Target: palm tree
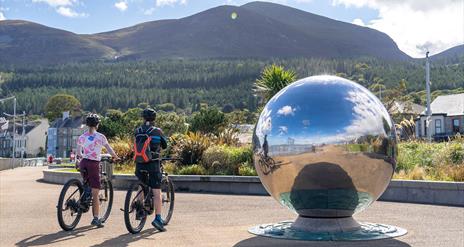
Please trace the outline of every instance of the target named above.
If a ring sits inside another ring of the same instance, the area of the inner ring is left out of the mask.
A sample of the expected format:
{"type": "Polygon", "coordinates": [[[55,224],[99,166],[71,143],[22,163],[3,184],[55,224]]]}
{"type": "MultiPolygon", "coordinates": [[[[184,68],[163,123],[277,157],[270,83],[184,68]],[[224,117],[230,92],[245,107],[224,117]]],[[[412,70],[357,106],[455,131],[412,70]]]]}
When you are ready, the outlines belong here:
{"type": "Polygon", "coordinates": [[[265,67],[261,74],[260,78],[256,80],[255,85],[255,92],[263,99],[264,103],[266,102],[282,89],[296,80],[296,73],[292,70],[286,70],[281,66],[273,64],[273,65],[265,67]]]}

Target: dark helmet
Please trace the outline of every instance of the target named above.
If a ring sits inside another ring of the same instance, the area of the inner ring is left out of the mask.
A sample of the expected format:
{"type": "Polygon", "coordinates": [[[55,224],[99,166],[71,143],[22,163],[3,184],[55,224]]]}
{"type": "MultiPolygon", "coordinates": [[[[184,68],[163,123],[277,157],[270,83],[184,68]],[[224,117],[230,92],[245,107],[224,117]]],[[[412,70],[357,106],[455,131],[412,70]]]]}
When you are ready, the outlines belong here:
{"type": "Polygon", "coordinates": [[[91,113],[86,117],[85,121],[87,126],[92,127],[96,127],[100,122],[100,118],[97,114],[91,113]]]}
{"type": "Polygon", "coordinates": [[[144,109],[142,113],[142,118],[143,116],[144,120],[149,121],[154,121],[156,117],[156,111],[154,109],[150,108],[145,108],[147,109],[144,109]]]}

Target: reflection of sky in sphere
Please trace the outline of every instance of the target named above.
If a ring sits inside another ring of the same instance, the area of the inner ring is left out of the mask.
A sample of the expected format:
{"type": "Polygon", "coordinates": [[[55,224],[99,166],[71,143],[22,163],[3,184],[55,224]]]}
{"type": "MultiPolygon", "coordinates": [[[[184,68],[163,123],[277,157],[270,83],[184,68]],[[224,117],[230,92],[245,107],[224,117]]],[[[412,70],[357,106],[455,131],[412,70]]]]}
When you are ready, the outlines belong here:
{"type": "Polygon", "coordinates": [[[374,95],[360,85],[338,77],[328,76],[316,76],[300,80],[283,89],[270,100],[263,111],[259,120],[256,133],[261,141],[267,133],[270,145],[285,144],[292,138],[298,144],[341,143],[348,140],[366,135],[387,135],[384,126],[385,120],[391,127],[391,121],[384,107],[374,95]]]}

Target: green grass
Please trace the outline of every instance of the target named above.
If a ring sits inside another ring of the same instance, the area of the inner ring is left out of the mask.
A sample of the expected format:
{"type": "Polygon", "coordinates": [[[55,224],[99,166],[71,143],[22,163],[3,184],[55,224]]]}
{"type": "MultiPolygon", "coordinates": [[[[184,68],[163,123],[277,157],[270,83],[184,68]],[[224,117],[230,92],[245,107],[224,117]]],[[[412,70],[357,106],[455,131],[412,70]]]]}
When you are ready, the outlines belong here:
{"type": "Polygon", "coordinates": [[[448,181],[464,181],[464,138],[457,138],[451,142],[431,143],[420,141],[415,141],[403,142],[398,144],[398,152],[397,167],[394,178],[404,179],[423,180],[448,181]]]}

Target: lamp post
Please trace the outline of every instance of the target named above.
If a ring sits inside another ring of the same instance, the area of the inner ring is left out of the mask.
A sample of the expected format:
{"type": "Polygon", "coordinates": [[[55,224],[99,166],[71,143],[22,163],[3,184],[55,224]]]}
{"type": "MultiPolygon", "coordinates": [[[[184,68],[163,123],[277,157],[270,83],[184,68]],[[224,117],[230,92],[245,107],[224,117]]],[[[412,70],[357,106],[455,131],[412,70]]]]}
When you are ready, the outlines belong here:
{"type": "Polygon", "coordinates": [[[13,148],[12,146],[13,151],[12,155],[13,167],[15,163],[15,144],[16,146],[15,139],[15,133],[16,129],[15,129],[16,111],[16,98],[15,96],[11,96],[3,99],[0,99],[0,101],[2,104],[6,101],[11,100],[13,100],[13,135],[13,148]]]}
{"type": "MultiPolygon", "coordinates": [[[[16,110],[14,110],[14,114],[9,114],[4,112],[3,114],[8,117],[13,117],[11,118],[16,119],[16,117],[22,117],[22,128],[21,141],[25,140],[25,117],[26,115],[24,111],[23,112],[23,113],[18,115],[16,114],[16,110]]],[[[15,157],[16,149],[16,141],[15,137],[16,133],[15,125],[16,125],[14,120],[13,123],[13,135],[14,139],[13,152],[15,157]]],[[[22,147],[21,150],[21,159],[23,158],[24,152],[24,147],[22,147]]]]}
{"type": "Polygon", "coordinates": [[[427,121],[427,125],[425,126],[427,134],[428,141],[431,142],[431,132],[429,126],[430,128],[431,116],[431,110],[430,103],[431,99],[430,92],[430,68],[429,55],[429,51],[427,51],[426,54],[426,84],[427,104],[426,115],[427,121]]]}

